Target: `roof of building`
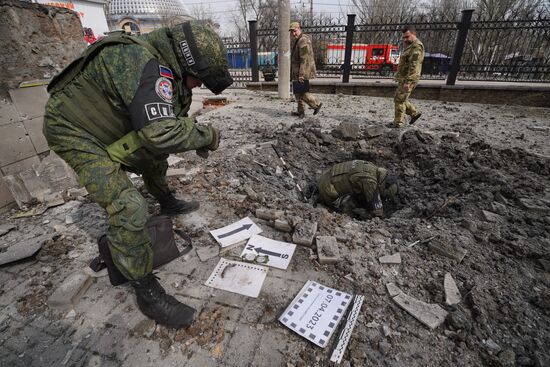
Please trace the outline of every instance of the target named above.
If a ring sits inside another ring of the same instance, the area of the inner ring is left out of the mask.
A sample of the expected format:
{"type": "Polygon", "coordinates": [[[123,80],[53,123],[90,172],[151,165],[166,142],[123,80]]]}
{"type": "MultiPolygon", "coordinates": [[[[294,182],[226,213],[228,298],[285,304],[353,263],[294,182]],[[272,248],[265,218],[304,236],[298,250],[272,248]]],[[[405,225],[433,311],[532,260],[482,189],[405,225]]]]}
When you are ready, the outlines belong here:
{"type": "Polygon", "coordinates": [[[134,15],[145,14],[149,15],[152,14],[166,16],[189,16],[190,14],[188,9],[181,0],[111,0],[108,7],[108,15],[134,15]]]}

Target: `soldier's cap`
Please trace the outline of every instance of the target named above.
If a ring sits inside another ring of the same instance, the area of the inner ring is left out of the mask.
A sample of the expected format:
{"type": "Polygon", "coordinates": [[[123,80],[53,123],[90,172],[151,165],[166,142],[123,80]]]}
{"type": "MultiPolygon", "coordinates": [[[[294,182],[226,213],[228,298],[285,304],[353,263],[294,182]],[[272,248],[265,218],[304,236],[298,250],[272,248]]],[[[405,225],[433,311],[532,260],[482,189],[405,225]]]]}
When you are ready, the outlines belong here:
{"type": "Polygon", "coordinates": [[[300,29],[300,25],[299,22],[291,22],[290,24],[289,31],[295,30],[296,29],[300,29]]]}

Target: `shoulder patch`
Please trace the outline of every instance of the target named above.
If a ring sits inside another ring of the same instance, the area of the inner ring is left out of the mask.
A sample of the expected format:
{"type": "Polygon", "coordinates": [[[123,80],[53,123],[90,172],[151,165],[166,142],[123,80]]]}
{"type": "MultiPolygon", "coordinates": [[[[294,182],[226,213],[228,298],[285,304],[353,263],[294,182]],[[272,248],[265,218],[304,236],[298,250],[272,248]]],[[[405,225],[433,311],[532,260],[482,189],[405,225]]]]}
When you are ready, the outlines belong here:
{"type": "Polygon", "coordinates": [[[172,105],[165,103],[149,103],[144,105],[147,116],[147,119],[150,121],[163,118],[175,118],[175,114],[174,114],[172,105]]]}
{"type": "Polygon", "coordinates": [[[158,96],[163,100],[167,102],[172,102],[173,94],[172,82],[167,78],[165,77],[161,77],[157,79],[155,86],[155,90],[158,96]]]}
{"type": "Polygon", "coordinates": [[[172,71],[169,68],[162,65],[159,65],[159,73],[161,77],[166,77],[170,79],[174,79],[172,71]]]}

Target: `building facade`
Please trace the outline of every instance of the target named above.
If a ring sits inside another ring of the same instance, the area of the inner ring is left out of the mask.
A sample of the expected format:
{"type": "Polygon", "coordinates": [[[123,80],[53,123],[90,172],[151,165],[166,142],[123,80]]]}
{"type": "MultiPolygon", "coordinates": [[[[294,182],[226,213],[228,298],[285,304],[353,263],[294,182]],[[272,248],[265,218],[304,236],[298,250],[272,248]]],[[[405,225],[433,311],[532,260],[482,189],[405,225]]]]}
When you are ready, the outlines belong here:
{"type": "Polygon", "coordinates": [[[37,3],[70,9],[74,11],[79,15],[83,28],[90,28],[97,37],[101,36],[105,33],[109,31],[109,29],[105,12],[106,0],[36,0],[37,3]]]}
{"type": "Polygon", "coordinates": [[[175,24],[192,18],[188,9],[181,0],[109,0],[107,7],[107,17],[110,30],[117,30],[124,29],[134,34],[147,33],[155,29],[175,24]]]}

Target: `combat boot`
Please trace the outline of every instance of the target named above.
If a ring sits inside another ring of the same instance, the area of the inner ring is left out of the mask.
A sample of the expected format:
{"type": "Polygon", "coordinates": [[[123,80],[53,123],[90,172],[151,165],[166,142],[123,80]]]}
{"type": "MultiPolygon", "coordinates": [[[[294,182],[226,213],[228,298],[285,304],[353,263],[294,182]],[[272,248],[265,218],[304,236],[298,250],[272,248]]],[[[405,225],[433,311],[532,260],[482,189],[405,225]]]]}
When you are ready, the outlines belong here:
{"type": "Polygon", "coordinates": [[[184,214],[192,212],[199,209],[200,205],[198,201],[193,200],[189,201],[180,200],[175,197],[170,193],[158,198],[161,208],[161,214],[172,216],[180,214],[184,214]]]}
{"type": "Polygon", "coordinates": [[[304,118],[305,117],[305,113],[302,111],[303,112],[293,111],[291,113],[292,116],[296,116],[300,118],[304,118]]]}
{"type": "Polygon", "coordinates": [[[173,296],[169,296],[152,273],[142,279],[129,282],[135,289],[138,307],[143,314],[160,324],[170,328],[178,329],[189,326],[192,324],[196,310],[191,307],[179,302],[173,296]]]}
{"type": "Polygon", "coordinates": [[[410,120],[409,123],[410,124],[412,125],[413,124],[421,117],[422,113],[418,112],[416,115],[412,115],[410,120]]]}
{"type": "Polygon", "coordinates": [[[313,115],[314,115],[318,114],[323,104],[321,103],[319,103],[317,107],[314,110],[313,115]]]}

